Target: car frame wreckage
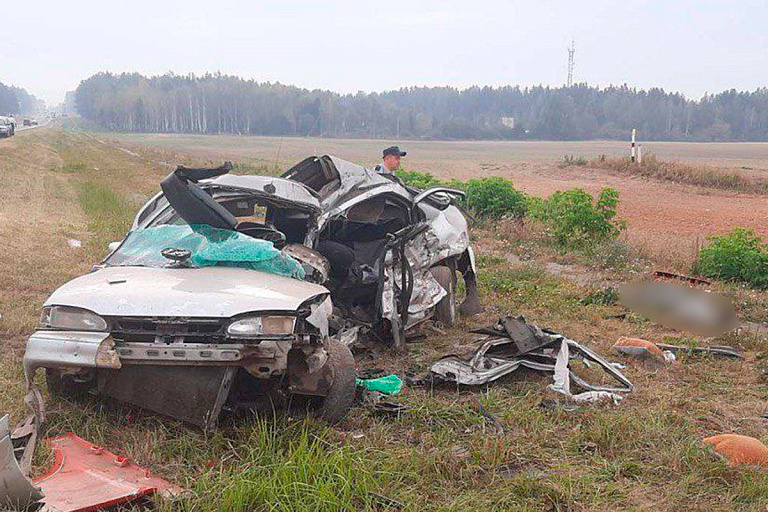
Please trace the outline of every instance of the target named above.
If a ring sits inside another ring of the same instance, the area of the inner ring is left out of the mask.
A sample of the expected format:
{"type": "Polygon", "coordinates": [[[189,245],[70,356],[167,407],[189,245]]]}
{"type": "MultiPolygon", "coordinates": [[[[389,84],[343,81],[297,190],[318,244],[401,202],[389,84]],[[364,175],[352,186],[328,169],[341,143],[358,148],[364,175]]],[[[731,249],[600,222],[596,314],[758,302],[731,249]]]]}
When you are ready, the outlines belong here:
{"type": "Polygon", "coordinates": [[[213,430],[221,413],[301,404],[331,423],[340,420],[351,407],[355,392],[355,367],[350,345],[363,336],[391,341],[396,349],[402,349],[407,331],[430,317],[449,326],[454,322],[457,272],[464,277],[468,297],[461,306],[467,315],[478,311],[474,261],[466,220],[451,198],[464,194],[441,186],[423,191],[407,187],[399,180],[328,155],[306,158],[279,177],[230,174],[231,163],[212,169],[177,168],[161,182],[162,190],[140,209],[124,241],[111,244],[108,256],[92,272],[62,285],[44,304],[41,325],[29,338],[23,364],[30,390],[37,370],[44,367],[50,393],[69,396],[94,392],[213,430]]]}

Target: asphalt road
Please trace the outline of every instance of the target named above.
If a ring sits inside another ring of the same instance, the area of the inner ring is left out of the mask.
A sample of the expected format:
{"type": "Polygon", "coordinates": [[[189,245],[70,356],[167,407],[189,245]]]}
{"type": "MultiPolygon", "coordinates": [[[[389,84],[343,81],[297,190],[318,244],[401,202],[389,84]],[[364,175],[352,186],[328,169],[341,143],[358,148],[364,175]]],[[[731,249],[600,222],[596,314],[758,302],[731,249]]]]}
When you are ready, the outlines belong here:
{"type": "Polygon", "coordinates": [[[17,124],[16,129],[17,132],[22,131],[33,129],[48,125],[51,121],[51,119],[50,118],[46,118],[43,123],[33,126],[23,126],[21,123],[17,124]]]}

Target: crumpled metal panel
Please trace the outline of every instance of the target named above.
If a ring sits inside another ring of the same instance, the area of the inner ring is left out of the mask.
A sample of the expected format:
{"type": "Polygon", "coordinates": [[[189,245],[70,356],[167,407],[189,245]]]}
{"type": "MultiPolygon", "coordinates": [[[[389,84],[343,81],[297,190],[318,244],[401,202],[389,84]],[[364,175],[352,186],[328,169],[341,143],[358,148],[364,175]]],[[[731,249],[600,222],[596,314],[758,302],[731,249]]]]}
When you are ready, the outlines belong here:
{"type": "Polygon", "coordinates": [[[306,321],[312,325],[318,328],[324,339],[328,337],[329,327],[329,319],[333,312],[333,307],[330,295],[320,303],[312,304],[310,307],[311,314],[307,316],[306,321]]]}
{"type": "Polygon", "coordinates": [[[11,437],[9,416],[5,415],[0,420],[0,508],[24,510],[43,498],[43,492],[29,480],[22,470],[16,458],[11,437]]]}
{"type": "MultiPolygon", "coordinates": [[[[409,306],[409,316],[407,328],[421,320],[431,308],[435,307],[446,294],[444,290],[430,272],[430,268],[449,257],[462,254],[469,246],[466,221],[457,208],[451,207],[439,210],[428,205],[423,205],[424,210],[434,214],[430,219],[428,213],[429,227],[406,245],[406,254],[413,273],[413,289],[409,306]]],[[[394,272],[395,277],[394,283],[399,283],[399,268],[394,272]]],[[[384,287],[392,289],[393,283],[389,280],[384,287]]],[[[385,318],[393,313],[385,309],[385,318]]],[[[383,304],[387,305],[386,299],[383,304]]]]}
{"type": "Polygon", "coordinates": [[[448,381],[453,381],[463,385],[479,385],[492,382],[516,370],[522,366],[539,371],[554,371],[554,365],[523,359],[517,359],[509,360],[501,358],[488,358],[484,360],[484,367],[476,367],[456,356],[448,356],[431,365],[430,372],[448,381]]]}
{"type": "Polygon", "coordinates": [[[309,266],[313,272],[307,272],[305,279],[310,280],[318,284],[324,284],[328,279],[331,272],[330,264],[326,258],[318,252],[303,245],[297,244],[287,244],[280,252],[295,259],[305,266],[309,266]]]}
{"type": "MultiPolygon", "coordinates": [[[[577,401],[595,401],[608,396],[616,401],[621,398],[615,392],[627,392],[633,389],[632,383],[612,364],[590,349],[557,333],[543,330],[534,324],[526,323],[539,343],[529,343],[530,350],[521,353],[520,347],[526,345],[528,335],[521,329],[506,330],[506,335],[491,335],[483,339],[469,361],[454,355],[447,356],[434,363],[429,371],[444,380],[464,385],[476,385],[489,383],[513,372],[522,367],[553,373],[554,382],[549,389],[567,395],[577,401]],[[593,362],[599,365],[618,382],[618,386],[605,386],[587,383],[569,368],[570,359],[579,358],[587,362],[593,362]],[[571,382],[590,393],[576,395],[572,393],[570,388],[571,382]],[[517,334],[524,335],[525,339],[514,339],[517,334]]],[[[517,317],[519,323],[525,323],[524,317],[517,317]]],[[[508,323],[502,318],[496,325],[508,323]]]]}
{"type": "Polygon", "coordinates": [[[54,451],[54,463],[49,473],[34,480],[43,490],[45,497],[42,501],[46,511],[65,512],[80,512],[100,510],[134,500],[141,497],[157,494],[168,497],[179,495],[183,489],[161,478],[152,476],[148,470],[134,464],[126,458],[114,455],[105,449],[84,440],[70,433],[54,438],[50,441],[54,451]]]}
{"type": "Polygon", "coordinates": [[[425,213],[430,227],[408,244],[407,251],[409,262],[417,268],[425,266],[430,267],[449,257],[462,254],[470,245],[467,222],[459,209],[453,206],[441,210],[422,202],[420,206],[425,213]]]}
{"type": "MultiPolygon", "coordinates": [[[[426,312],[433,308],[447,293],[432,275],[428,267],[424,269],[414,270],[414,278],[412,294],[408,309],[409,313],[407,329],[425,317],[426,312]]],[[[395,303],[394,287],[400,283],[400,269],[389,267],[384,271],[387,278],[382,288],[382,313],[383,317],[391,320],[398,315],[395,303]]]]}
{"type": "Polygon", "coordinates": [[[315,296],[328,293],[327,288],[316,284],[267,273],[240,268],[212,267],[181,269],[134,267],[108,267],[79,277],[58,288],[47,300],[45,305],[66,305],[83,308],[104,316],[132,316],[230,318],[240,314],[258,311],[294,311],[307,300],[315,296]]]}
{"type": "Polygon", "coordinates": [[[406,188],[394,181],[362,166],[328,155],[339,173],[341,187],[322,201],[323,208],[326,212],[330,208],[337,208],[352,198],[372,189],[376,189],[374,196],[384,191],[391,192],[410,199],[411,195],[406,188]]]}
{"type": "Polygon", "coordinates": [[[242,190],[277,200],[281,200],[288,204],[292,204],[319,212],[320,208],[319,199],[304,185],[298,182],[273,176],[225,174],[214,179],[206,184],[242,190]]]}
{"type": "Polygon", "coordinates": [[[222,406],[228,395],[236,367],[214,366],[173,366],[151,365],[126,365],[120,371],[108,370],[98,370],[97,379],[99,392],[120,401],[127,402],[152,411],[200,426],[208,430],[215,429],[222,406]]]}
{"type": "Polygon", "coordinates": [[[114,349],[114,343],[109,333],[101,332],[71,331],[54,331],[38,330],[30,336],[27,343],[23,361],[27,382],[30,387],[36,370],[41,367],[54,368],[95,368],[99,367],[117,369],[121,367],[120,359],[114,349]]]}

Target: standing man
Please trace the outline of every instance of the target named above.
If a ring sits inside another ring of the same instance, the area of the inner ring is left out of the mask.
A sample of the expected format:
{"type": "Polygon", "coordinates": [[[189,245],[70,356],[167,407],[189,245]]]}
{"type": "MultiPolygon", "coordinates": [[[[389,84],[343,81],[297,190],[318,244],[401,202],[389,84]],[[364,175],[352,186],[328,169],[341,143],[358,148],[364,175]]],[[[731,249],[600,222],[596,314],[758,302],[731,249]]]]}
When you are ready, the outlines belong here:
{"type": "Polygon", "coordinates": [[[383,150],[383,161],[374,168],[377,173],[391,175],[400,168],[401,157],[406,156],[406,152],[400,150],[398,146],[392,146],[383,150]]]}

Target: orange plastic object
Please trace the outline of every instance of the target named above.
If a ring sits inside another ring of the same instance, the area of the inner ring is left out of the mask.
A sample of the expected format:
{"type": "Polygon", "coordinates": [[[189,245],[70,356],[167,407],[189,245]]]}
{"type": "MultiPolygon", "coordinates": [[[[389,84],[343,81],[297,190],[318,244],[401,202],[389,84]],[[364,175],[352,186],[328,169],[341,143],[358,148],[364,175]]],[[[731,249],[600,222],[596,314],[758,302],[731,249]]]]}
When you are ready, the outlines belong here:
{"type": "Polygon", "coordinates": [[[663,360],[664,358],[662,350],[652,342],[643,339],[626,337],[622,336],[616,342],[613,346],[614,350],[629,355],[651,356],[663,360]]]}
{"type": "Polygon", "coordinates": [[[742,464],[768,467],[768,448],[759,440],[755,438],[736,434],[723,434],[704,439],[704,443],[711,445],[714,451],[726,459],[730,465],[738,465],[742,464]]]}
{"type": "Polygon", "coordinates": [[[82,512],[99,510],[157,493],[166,496],[174,496],[182,492],[180,488],[163,479],[151,476],[149,471],[134,464],[127,458],[115,455],[104,449],[86,441],[71,433],[48,440],[54,451],[54,464],[50,471],[45,475],[35,479],[34,483],[41,487],[45,496],[42,502],[47,509],[65,512],[82,512]]]}

